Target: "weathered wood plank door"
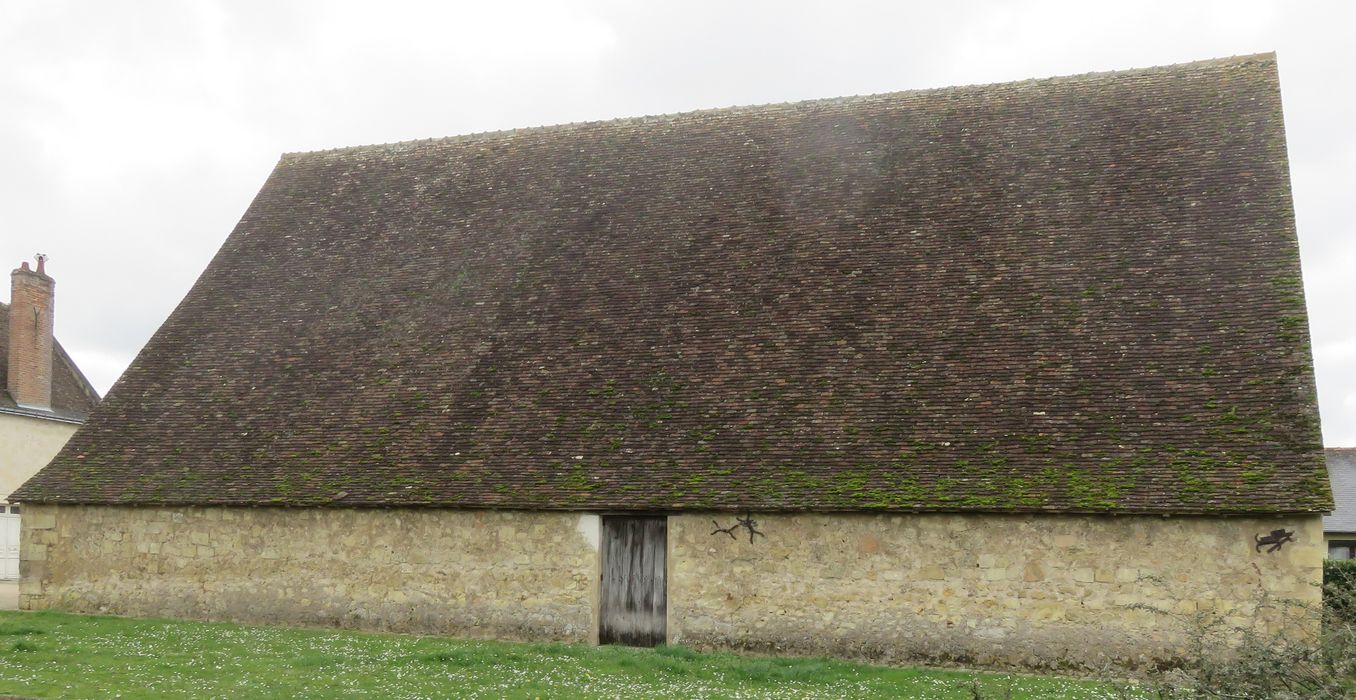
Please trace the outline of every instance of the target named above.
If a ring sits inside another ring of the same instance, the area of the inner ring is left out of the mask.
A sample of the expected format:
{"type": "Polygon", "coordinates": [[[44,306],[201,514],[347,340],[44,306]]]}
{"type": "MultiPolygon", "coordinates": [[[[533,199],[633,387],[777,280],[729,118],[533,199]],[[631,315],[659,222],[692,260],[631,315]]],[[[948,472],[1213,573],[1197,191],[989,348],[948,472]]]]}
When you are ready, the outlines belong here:
{"type": "Polygon", "coordinates": [[[600,607],[600,642],[604,644],[618,644],[634,646],[654,646],[666,642],[666,518],[660,517],[604,516],[603,522],[602,573],[600,607]]]}

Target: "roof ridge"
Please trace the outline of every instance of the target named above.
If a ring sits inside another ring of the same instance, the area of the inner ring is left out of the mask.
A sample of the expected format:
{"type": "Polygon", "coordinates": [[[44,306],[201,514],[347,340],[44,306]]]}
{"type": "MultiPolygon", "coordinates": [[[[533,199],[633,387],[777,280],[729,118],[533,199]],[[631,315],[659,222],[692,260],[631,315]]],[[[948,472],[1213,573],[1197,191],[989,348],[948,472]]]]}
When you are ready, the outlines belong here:
{"type": "Polygon", "coordinates": [[[402,149],[422,145],[462,143],[508,135],[546,133],[612,124],[656,122],[671,122],[679,119],[770,110],[857,103],[901,97],[907,95],[932,94],[956,91],[985,90],[1000,86],[1015,86],[1065,82],[1075,82],[1119,76],[1153,74],[1194,67],[1244,65],[1255,62],[1276,62],[1276,53],[1271,51],[1136,68],[1099,71],[1008,81],[977,83],[832,97],[707,108],[656,114],[565,122],[533,126],[472,132],[447,136],[299,151],[283,152],[281,160],[299,157],[333,155],[356,152],[402,149]]]}

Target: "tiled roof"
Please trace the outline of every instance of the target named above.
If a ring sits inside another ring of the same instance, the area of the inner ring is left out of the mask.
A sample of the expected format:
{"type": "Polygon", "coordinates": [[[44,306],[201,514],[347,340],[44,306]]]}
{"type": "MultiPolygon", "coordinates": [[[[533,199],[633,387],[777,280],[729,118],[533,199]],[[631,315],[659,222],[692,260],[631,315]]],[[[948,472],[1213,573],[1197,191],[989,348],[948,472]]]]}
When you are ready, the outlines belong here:
{"type": "Polygon", "coordinates": [[[1326,461],[1335,502],[1335,508],[1332,513],[1324,518],[1323,523],[1325,532],[1336,533],[1356,533],[1356,448],[1328,448],[1326,452],[1326,461]]]}
{"type": "Polygon", "coordinates": [[[1145,70],[598,122],[284,156],[216,258],[77,436],[17,496],[43,502],[373,506],[402,505],[538,509],[807,511],[1321,512],[1331,505],[1319,433],[1275,58],[1263,55],[1145,70]]]}
{"type": "Polygon", "coordinates": [[[58,342],[54,341],[53,348],[52,411],[19,408],[7,390],[9,335],[9,305],[0,302],[0,411],[72,421],[83,420],[100,401],[97,392],[80,371],[58,342]]]}

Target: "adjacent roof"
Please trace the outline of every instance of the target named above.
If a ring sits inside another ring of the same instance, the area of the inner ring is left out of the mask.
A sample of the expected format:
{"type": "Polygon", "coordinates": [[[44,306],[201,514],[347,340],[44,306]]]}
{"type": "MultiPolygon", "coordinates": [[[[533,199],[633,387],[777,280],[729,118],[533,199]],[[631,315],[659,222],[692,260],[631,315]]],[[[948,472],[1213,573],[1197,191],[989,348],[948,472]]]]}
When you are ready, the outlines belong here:
{"type": "Polygon", "coordinates": [[[53,349],[52,411],[45,411],[19,407],[5,388],[8,384],[9,308],[8,304],[0,303],[0,412],[73,421],[83,421],[99,402],[99,395],[58,342],[54,341],[53,349]]]}
{"type": "Polygon", "coordinates": [[[597,122],[284,156],[216,258],[84,427],[17,497],[41,502],[462,507],[621,510],[936,510],[1164,513],[1323,512],[1331,506],[1319,433],[1274,56],[1260,55],[1145,70],[597,122]]]}
{"type": "Polygon", "coordinates": [[[1326,461],[1335,502],[1335,510],[1323,519],[1324,531],[1331,533],[1356,533],[1356,448],[1328,448],[1326,452],[1326,461]]]}

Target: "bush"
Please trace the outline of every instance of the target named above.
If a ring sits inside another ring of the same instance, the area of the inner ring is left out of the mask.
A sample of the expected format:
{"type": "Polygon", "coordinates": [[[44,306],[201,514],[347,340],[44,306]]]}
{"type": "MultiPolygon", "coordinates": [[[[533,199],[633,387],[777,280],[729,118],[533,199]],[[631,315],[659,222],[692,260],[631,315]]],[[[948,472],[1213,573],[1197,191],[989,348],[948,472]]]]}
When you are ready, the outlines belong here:
{"type": "Polygon", "coordinates": [[[1270,600],[1260,593],[1257,612],[1250,626],[1229,625],[1218,616],[1197,616],[1184,625],[1194,653],[1178,668],[1160,670],[1143,678],[1145,688],[1154,692],[1154,697],[1175,700],[1213,698],[1247,700],[1342,700],[1356,697],[1356,566],[1356,562],[1327,562],[1324,568],[1323,606],[1317,610],[1294,602],[1270,600]],[[1268,630],[1263,621],[1270,612],[1301,616],[1320,630],[1316,638],[1312,633],[1286,634],[1268,630]]]}
{"type": "Polygon", "coordinates": [[[1347,624],[1356,623],[1356,560],[1325,560],[1323,568],[1324,606],[1329,615],[1329,622],[1339,620],[1347,624]]]}

